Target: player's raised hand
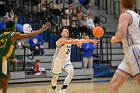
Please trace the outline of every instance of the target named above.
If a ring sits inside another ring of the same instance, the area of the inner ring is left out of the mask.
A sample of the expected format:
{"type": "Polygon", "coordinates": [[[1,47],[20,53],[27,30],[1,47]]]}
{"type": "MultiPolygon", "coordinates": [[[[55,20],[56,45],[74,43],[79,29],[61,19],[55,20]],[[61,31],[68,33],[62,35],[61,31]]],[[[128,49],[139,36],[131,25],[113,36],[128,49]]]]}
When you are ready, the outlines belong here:
{"type": "Polygon", "coordinates": [[[51,27],[51,24],[49,22],[45,24],[43,24],[41,29],[44,31],[45,31],[51,27]]]}

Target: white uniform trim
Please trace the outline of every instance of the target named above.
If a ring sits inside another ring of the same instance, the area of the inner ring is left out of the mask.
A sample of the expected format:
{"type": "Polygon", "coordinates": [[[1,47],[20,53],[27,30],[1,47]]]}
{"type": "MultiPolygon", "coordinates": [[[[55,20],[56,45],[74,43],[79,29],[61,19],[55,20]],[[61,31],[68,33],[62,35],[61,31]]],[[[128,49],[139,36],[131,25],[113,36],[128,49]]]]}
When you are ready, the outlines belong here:
{"type": "Polygon", "coordinates": [[[6,62],[2,62],[2,74],[3,72],[6,76],[8,74],[7,71],[7,67],[8,69],[7,64],[7,60],[4,61],[6,62]]]}

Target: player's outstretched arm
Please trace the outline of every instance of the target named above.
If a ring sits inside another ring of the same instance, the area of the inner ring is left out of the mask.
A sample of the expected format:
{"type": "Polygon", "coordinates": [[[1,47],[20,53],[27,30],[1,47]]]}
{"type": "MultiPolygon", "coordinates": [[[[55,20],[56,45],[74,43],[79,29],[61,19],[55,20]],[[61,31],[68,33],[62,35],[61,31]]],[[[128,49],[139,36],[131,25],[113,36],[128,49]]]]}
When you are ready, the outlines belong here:
{"type": "Polygon", "coordinates": [[[73,44],[77,45],[76,44],[80,47],[82,44],[83,43],[89,43],[90,42],[95,44],[99,43],[99,40],[87,39],[75,39],[69,40],[63,39],[59,39],[56,43],[57,46],[62,46],[64,44],[71,44],[75,45],[73,44]]]}
{"type": "Polygon", "coordinates": [[[50,23],[48,23],[44,25],[43,24],[42,28],[36,31],[34,31],[28,34],[23,34],[16,32],[12,35],[12,39],[14,40],[21,39],[27,39],[35,36],[43,32],[44,31],[45,31],[50,28],[50,23]]]}
{"type": "Polygon", "coordinates": [[[100,40],[87,39],[80,39],[80,42],[85,43],[91,43],[96,44],[100,42],[100,40]]]}
{"type": "Polygon", "coordinates": [[[91,43],[96,44],[100,42],[99,40],[87,39],[80,39],[78,43],[77,42],[77,46],[81,48],[82,44],[85,43],[91,43]]]}
{"type": "Polygon", "coordinates": [[[62,39],[63,38],[59,39],[56,43],[57,46],[62,46],[64,44],[76,44],[81,40],[77,39],[73,39],[71,40],[62,39]]]}

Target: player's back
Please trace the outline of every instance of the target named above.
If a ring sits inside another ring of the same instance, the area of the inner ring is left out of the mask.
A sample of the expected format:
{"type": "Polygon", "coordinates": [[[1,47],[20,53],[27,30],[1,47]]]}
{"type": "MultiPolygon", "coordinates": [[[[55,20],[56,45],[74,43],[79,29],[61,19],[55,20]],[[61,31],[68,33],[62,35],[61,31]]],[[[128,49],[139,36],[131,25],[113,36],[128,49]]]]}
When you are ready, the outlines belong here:
{"type": "Polygon", "coordinates": [[[122,39],[123,46],[126,51],[127,51],[130,46],[135,45],[140,45],[140,15],[134,12],[135,11],[127,10],[127,13],[130,14],[131,18],[131,22],[128,26],[128,29],[126,37],[123,41],[122,39]]]}
{"type": "Polygon", "coordinates": [[[7,56],[5,57],[9,58],[13,52],[14,48],[14,44],[13,46],[11,42],[11,37],[14,32],[4,32],[4,33],[0,35],[0,51],[1,55],[0,53],[1,56],[7,56]]]}
{"type": "Polygon", "coordinates": [[[53,60],[59,60],[66,61],[70,61],[71,49],[71,44],[65,44],[60,47],[58,47],[57,46],[56,51],[53,58],[55,59],[53,60]]]}

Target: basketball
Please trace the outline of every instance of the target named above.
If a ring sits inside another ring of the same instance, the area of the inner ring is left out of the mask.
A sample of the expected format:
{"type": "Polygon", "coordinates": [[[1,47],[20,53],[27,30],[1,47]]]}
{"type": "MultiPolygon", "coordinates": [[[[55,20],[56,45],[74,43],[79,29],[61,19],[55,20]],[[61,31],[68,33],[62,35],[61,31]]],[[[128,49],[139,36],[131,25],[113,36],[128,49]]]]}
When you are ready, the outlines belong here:
{"type": "Polygon", "coordinates": [[[96,27],[94,27],[92,31],[94,37],[95,36],[97,38],[99,38],[103,36],[104,34],[104,29],[102,27],[98,26],[96,27]]]}

